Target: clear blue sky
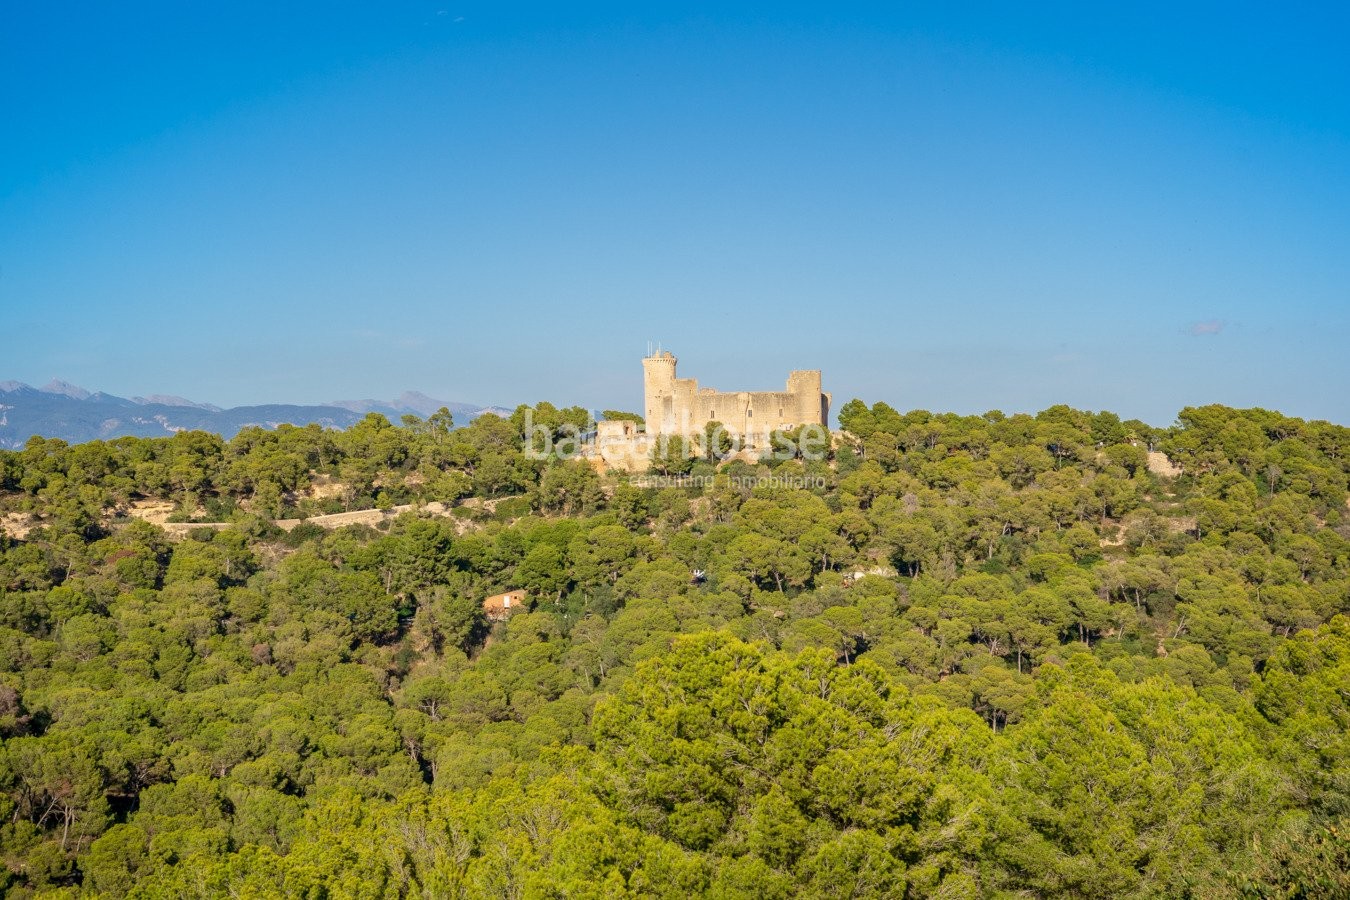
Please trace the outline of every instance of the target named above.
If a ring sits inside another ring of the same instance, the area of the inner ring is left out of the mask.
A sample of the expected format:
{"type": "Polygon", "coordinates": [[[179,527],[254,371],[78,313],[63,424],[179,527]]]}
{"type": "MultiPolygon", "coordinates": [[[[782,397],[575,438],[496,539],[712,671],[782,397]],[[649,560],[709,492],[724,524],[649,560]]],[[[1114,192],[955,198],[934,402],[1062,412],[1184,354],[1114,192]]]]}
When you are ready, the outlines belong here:
{"type": "Polygon", "coordinates": [[[1182,405],[1218,402],[1350,423],[1350,21],[1345,6],[1134,4],[899,4],[839,11],[836,4],[760,4],[757,13],[696,4],[267,3],[5,3],[0,17],[0,376],[39,384],[55,376],[120,395],[173,393],[222,405],[390,396],[411,388],[448,399],[509,405],[541,399],[593,407],[639,407],[641,357],[650,338],[681,356],[681,373],[722,389],[773,389],[792,368],[822,368],[834,397],[961,412],[1036,410],[1059,401],[1168,425],[1182,405]]]}

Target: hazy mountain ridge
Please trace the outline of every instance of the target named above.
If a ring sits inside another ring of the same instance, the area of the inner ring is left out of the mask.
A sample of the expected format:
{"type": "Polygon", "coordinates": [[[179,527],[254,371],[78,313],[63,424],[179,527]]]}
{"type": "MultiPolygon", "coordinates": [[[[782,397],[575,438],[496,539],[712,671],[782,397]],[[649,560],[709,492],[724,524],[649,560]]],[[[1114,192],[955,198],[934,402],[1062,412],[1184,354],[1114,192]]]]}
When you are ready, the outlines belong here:
{"type": "Polygon", "coordinates": [[[205,430],[229,438],[250,425],[272,429],[283,423],[299,425],[314,423],[330,428],[347,428],[370,412],[379,412],[394,421],[406,413],[426,416],[443,406],[448,408],[460,425],[487,411],[506,414],[504,408],[438,400],[411,390],[392,400],[351,400],[320,404],[268,404],[223,408],[164,393],[126,399],[99,391],[93,392],[58,379],[38,389],[18,381],[0,382],[0,449],[18,449],[33,435],[59,438],[71,443],[124,436],[166,436],[184,430],[205,430]]]}
{"type": "Polygon", "coordinates": [[[502,407],[439,400],[417,391],[405,391],[396,398],[388,401],[370,399],[333,401],[327,405],[358,413],[378,412],[395,417],[410,413],[425,417],[444,407],[448,409],[458,422],[462,424],[484,412],[492,412],[501,415],[509,415],[512,410],[502,407]]]}

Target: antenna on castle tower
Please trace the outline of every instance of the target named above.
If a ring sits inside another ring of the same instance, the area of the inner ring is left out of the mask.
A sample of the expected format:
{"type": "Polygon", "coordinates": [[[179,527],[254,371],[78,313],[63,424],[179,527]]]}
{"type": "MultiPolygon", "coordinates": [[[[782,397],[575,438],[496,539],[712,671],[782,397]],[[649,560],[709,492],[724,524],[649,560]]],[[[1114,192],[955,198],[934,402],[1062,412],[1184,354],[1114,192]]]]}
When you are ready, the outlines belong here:
{"type": "Polygon", "coordinates": [[[649,357],[653,356],[653,344],[651,340],[647,340],[647,356],[649,357]]]}

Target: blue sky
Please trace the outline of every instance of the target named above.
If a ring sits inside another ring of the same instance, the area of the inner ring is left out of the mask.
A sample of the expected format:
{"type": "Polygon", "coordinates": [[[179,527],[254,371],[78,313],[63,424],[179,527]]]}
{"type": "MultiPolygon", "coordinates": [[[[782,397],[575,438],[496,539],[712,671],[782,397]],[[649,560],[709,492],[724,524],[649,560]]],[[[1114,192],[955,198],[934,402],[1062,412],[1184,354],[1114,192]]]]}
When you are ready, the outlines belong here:
{"type": "Polygon", "coordinates": [[[838,405],[855,396],[905,409],[1033,411],[1060,402],[1168,425],[1182,405],[1218,402],[1350,423],[1350,19],[1343,6],[1121,4],[856,6],[771,4],[731,13],[713,5],[432,3],[10,3],[0,11],[0,376],[39,384],[55,376],[120,395],[173,393],[222,405],[390,396],[411,388],[450,400],[638,408],[641,357],[650,339],[677,353],[683,373],[720,389],[773,389],[795,368],[821,368],[838,405]]]}

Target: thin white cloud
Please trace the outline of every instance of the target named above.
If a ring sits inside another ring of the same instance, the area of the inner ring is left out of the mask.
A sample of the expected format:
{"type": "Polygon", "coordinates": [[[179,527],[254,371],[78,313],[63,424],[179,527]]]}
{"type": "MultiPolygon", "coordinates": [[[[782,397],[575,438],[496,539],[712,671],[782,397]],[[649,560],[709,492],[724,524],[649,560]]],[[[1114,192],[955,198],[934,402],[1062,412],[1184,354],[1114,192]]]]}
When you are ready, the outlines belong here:
{"type": "Polygon", "coordinates": [[[1187,334],[1197,337],[1206,336],[1215,336],[1219,334],[1224,330],[1226,323],[1221,320],[1215,319],[1210,319],[1191,323],[1185,330],[1187,334]]]}

